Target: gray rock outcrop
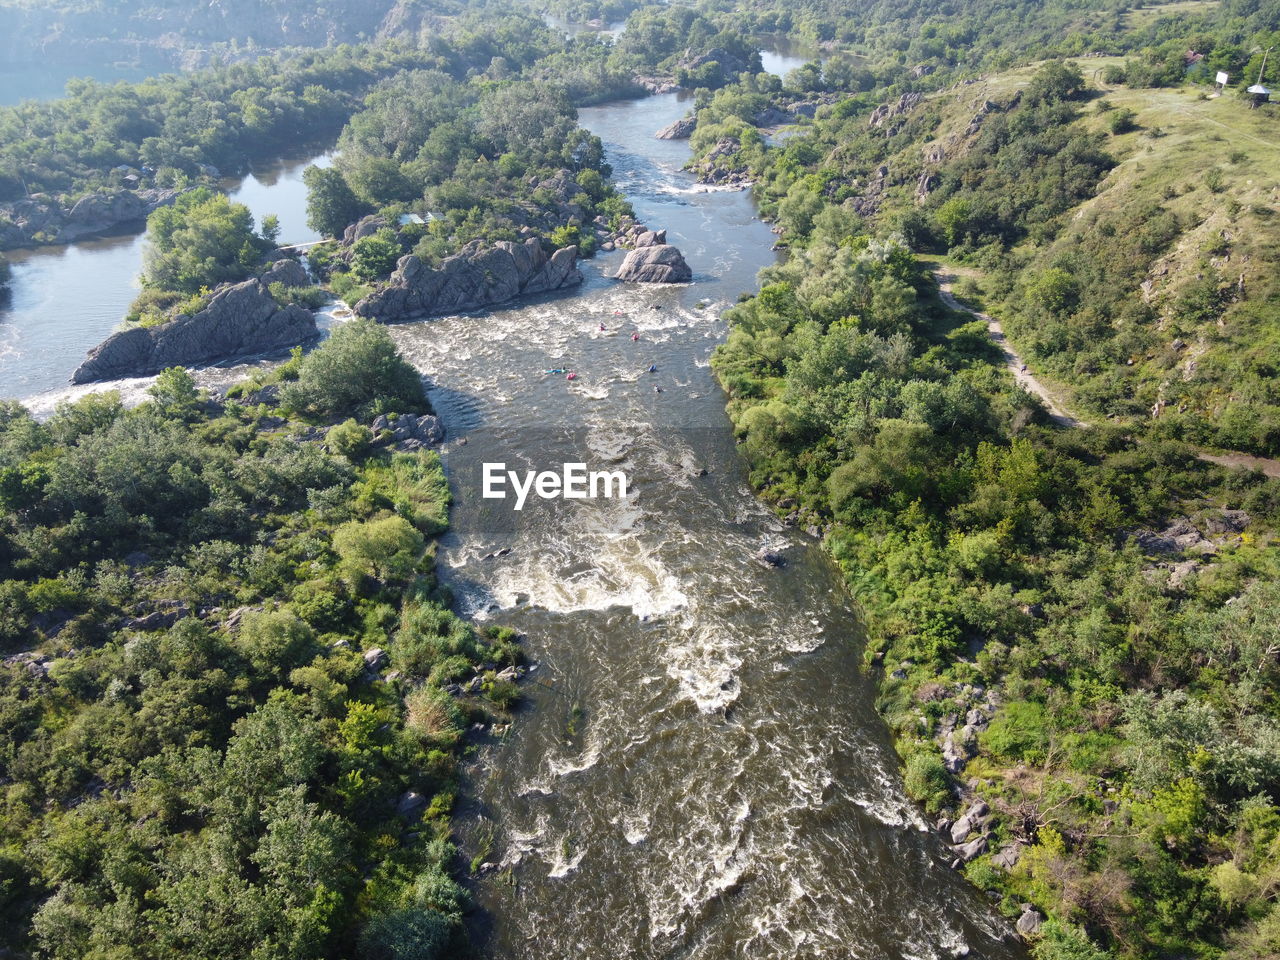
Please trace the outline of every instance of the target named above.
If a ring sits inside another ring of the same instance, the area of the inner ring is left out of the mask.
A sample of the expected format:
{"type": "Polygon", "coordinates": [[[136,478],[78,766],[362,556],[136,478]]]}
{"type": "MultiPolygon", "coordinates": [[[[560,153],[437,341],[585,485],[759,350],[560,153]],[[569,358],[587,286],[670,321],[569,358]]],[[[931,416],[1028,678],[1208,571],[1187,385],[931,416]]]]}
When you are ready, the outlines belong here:
{"type": "Polygon", "coordinates": [[[873,128],[885,127],[891,136],[902,124],[892,122],[900,119],[913,110],[924,101],[923,94],[916,92],[909,92],[901,95],[894,104],[881,104],[874,109],[868,119],[868,125],[873,128]]]}
{"type": "Polygon", "coordinates": [[[629,251],[615,274],[616,279],[631,282],[654,283],[682,283],[692,280],[692,272],[677,247],[663,243],[652,243],[629,251]]]}
{"type": "Polygon", "coordinates": [[[388,323],[487,308],[522,296],[551,291],[581,283],[583,276],[577,268],[577,246],[560,248],[548,257],[535,237],[522,243],[500,241],[487,248],[479,240],[468,244],[457,254],[443,260],[438,268],[432,268],[412,254],[401,258],[388,283],[356,304],[353,309],[357,315],[388,323]]]}
{"type": "Polygon", "coordinates": [[[293,268],[276,265],[265,276],[219,287],[203,310],[153,327],[136,327],[118,332],[93,349],[72,375],[71,382],[76,384],[156,374],[168,367],[208,364],[238,357],[293,347],[316,337],[318,332],[312,312],[298,305],[280,306],[270,293],[264,278],[269,277],[295,287],[307,284],[305,273],[295,262],[293,268]]]}
{"type": "Polygon", "coordinates": [[[0,207],[0,250],[51,242],[65,243],[110,232],[128,224],[141,223],[154,210],[172,203],[181,192],[176,190],[147,189],[135,191],[121,190],[88,194],[81,197],[68,209],[59,201],[41,194],[0,207]]]}
{"type": "Polygon", "coordinates": [[[1017,932],[1027,938],[1038,934],[1044,921],[1044,916],[1028,903],[1022,903],[1021,908],[1022,912],[1016,923],[1017,932]]]}
{"type": "Polygon", "coordinates": [[[400,449],[408,451],[441,444],[445,437],[445,429],[439,418],[430,414],[420,415],[403,414],[393,419],[385,415],[378,416],[371,425],[375,445],[386,443],[396,444],[400,449]]]}
{"type": "Polygon", "coordinates": [[[689,116],[677,120],[658,131],[655,136],[658,140],[678,140],[687,139],[692,136],[697,124],[697,117],[689,116]]]}
{"type": "Polygon", "coordinates": [[[379,215],[374,214],[365,216],[356,222],[347,226],[344,231],[342,239],[343,246],[349,246],[358,240],[376,233],[381,229],[389,225],[387,220],[379,215]]]}

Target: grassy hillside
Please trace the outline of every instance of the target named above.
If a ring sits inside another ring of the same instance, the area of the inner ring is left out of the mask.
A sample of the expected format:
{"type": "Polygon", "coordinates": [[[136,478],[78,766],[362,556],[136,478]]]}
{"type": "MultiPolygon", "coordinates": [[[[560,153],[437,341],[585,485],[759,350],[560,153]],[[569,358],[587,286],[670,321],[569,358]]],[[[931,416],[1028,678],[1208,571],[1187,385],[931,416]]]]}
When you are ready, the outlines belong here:
{"type": "MultiPolygon", "coordinates": [[[[1073,386],[1072,403],[1089,418],[1147,421],[1161,435],[1264,454],[1280,451],[1280,394],[1275,379],[1280,353],[1280,142],[1274,109],[1253,110],[1236,95],[1205,99],[1205,88],[1138,89],[1100,84],[1075,125],[1106,138],[1106,150],[1117,160],[1092,197],[1071,208],[1056,238],[1018,244],[1005,256],[977,250],[967,259],[992,266],[995,275],[982,288],[1006,321],[1011,337],[1050,375],[1073,386]],[[1059,270],[1072,280],[1047,301],[1044,285],[1059,270]]],[[[974,86],[977,94],[1004,99],[1026,82],[1026,70],[974,86]]],[[[1106,61],[1083,61],[1101,74],[1106,61]]]]}
{"type": "MultiPolygon", "coordinates": [[[[824,108],[779,150],[770,150],[747,120],[770,95],[740,91],[720,93],[706,108],[693,146],[754,178],[766,212],[777,218],[786,235],[804,233],[824,205],[903,232],[918,250],[938,252],[973,278],[960,291],[989,308],[1039,374],[1062,385],[1065,401],[1086,420],[1139,425],[1154,435],[1265,455],[1280,453],[1280,279],[1280,106],[1253,109],[1233,90],[1215,97],[1212,86],[1134,88],[1104,81],[1122,60],[1090,57],[1064,62],[1081,71],[1063,97],[1034,88],[1037,65],[973,78],[932,93],[906,91],[872,108],[873,94],[854,95],[824,108]]],[[[792,93],[771,95],[784,105],[792,93]]]]}

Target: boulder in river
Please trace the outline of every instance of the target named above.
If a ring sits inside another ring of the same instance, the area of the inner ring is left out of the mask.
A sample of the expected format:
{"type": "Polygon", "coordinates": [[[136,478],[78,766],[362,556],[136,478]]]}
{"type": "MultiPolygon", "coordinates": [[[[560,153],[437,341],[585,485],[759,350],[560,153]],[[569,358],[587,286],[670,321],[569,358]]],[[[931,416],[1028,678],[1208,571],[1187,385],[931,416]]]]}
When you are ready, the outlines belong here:
{"type": "MultiPolygon", "coordinates": [[[[313,313],[300,305],[281,306],[272,296],[262,277],[220,287],[201,311],[152,327],[134,327],[114,334],[93,349],[70,378],[76,384],[156,374],[169,367],[209,364],[237,357],[286,349],[314,339],[318,333],[313,313]]],[[[291,286],[306,284],[305,274],[295,262],[293,268],[276,266],[266,274],[291,286]]]]}
{"type": "Polygon", "coordinates": [[[775,568],[784,566],[786,562],[784,555],[780,552],[763,546],[755,555],[755,559],[766,566],[775,568]]]}
{"type": "Polygon", "coordinates": [[[497,305],[521,296],[551,291],[581,283],[584,278],[576,266],[577,246],[559,248],[549,258],[535,237],[521,243],[500,241],[488,247],[477,241],[470,242],[457,254],[442,261],[439,267],[433,269],[412,254],[401,258],[388,283],[357,303],[353,309],[356,314],[387,323],[418,319],[430,316],[481,309],[497,305]]]}
{"type": "Polygon", "coordinates": [[[615,275],[618,280],[648,283],[682,283],[692,280],[692,272],[678,248],[669,244],[652,244],[629,251],[615,275]]]}
{"type": "Polygon", "coordinates": [[[692,136],[697,124],[697,117],[689,116],[677,120],[658,131],[655,136],[658,140],[678,140],[687,139],[692,136]]]}

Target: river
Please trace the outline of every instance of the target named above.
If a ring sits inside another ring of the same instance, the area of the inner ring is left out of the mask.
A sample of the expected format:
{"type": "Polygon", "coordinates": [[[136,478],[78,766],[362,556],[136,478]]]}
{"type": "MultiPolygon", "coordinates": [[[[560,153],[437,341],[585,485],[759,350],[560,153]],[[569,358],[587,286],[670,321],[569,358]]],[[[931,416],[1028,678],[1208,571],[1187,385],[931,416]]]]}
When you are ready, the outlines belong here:
{"type": "MultiPolygon", "coordinates": [[[[57,399],[86,392],[90,387],[72,391],[66,386],[70,375],[89,350],[119,326],[138,291],[138,276],[142,267],[144,239],[140,224],[133,230],[114,237],[7,252],[13,268],[10,289],[0,304],[0,397],[22,397],[38,412],[46,414],[57,399]]],[[[301,176],[307,164],[329,165],[332,154],[278,160],[254,167],[246,177],[222,183],[231,198],[247,205],[260,225],[263,216],[275,213],[280,219],[282,241],[298,243],[321,239],[305,222],[306,189],[301,176]]]]}
{"type": "MultiPolygon", "coordinates": [[[[527,702],[509,731],[485,747],[467,770],[460,821],[464,853],[498,865],[476,884],[472,933],[485,955],[504,960],[690,958],[1025,958],[1025,952],[986,900],[946,866],[949,854],[903,794],[895,753],[874,707],[875,687],[860,671],[863,636],[838,571],[812,538],[784,527],[753,497],[708,363],[727,330],[721,314],[773,259],[772,236],[744,192],[707,190],[681,171],[689,146],[652,137],[688,107],[676,94],[582,109],[581,122],[605,141],[617,181],[649,226],[667,229],[696,272],[693,284],[670,287],[621,285],[602,275],[620,253],[589,261],[582,289],[482,315],[458,316],[390,328],[401,349],[429,379],[431,398],[451,432],[443,454],[457,498],[439,567],[463,614],[519,629],[537,669],[523,686],[527,702]],[[624,500],[534,502],[519,514],[479,495],[482,462],[549,470],[568,460],[627,473],[632,487],[624,500]],[[787,565],[769,569],[752,557],[764,545],[785,552],[787,565]],[[575,381],[543,370],[573,368],[575,381]]],[[[33,253],[17,263],[17,294],[3,322],[14,354],[0,358],[0,393],[35,397],[45,409],[86,348],[111,329],[131,296],[139,240],[126,238],[33,253]]],[[[279,212],[288,239],[297,240],[281,190],[297,180],[298,166],[270,184],[240,187],[256,213],[279,212]]],[[[242,368],[200,374],[210,385],[234,378],[242,368]]]]}
{"type": "Polygon", "coordinates": [[[579,294],[500,311],[391,328],[400,347],[434,384],[430,397],[452,431],[445,462],[458,495],[441,571],[465,614],[519,628],[538,667],[524,687],[529,702],[508,733],[485,749],[467,776],[464,853],[498,865],[475,887],[480,910],[474,933],[488,956],[503,958],[813,957],[920,958],[1025,956],[983,898],[945,865],[949,856],[902,791],[895,754],[874,708],[875,688],[859,671],[863,636],[837,571],[812,539],[782,527],[752,495],[707,361],[727,330],[720,314],[773,258],[771,233],[744,192],[708,192],[680,170],[689,147],[651,136],[686,107],[672,95],[583,109],[581,123],[605,140],[618,182],[647,224],[667,229],[695,270],[695,283],[674,287],[620,286],[600,274],[618,255],[588,265],[589,280],[579,294]],[[625,501],[531,503],[521,514],[480,497],[480,463],[502,461],[512,469],[556,469],[566,459],[627,472],[633,488],[625,501]],[[769,570],[752,557],[763,544],[785,549],[787,566],[769,570]],[[575,381],[543,370],[572,368],[575,381]]]}

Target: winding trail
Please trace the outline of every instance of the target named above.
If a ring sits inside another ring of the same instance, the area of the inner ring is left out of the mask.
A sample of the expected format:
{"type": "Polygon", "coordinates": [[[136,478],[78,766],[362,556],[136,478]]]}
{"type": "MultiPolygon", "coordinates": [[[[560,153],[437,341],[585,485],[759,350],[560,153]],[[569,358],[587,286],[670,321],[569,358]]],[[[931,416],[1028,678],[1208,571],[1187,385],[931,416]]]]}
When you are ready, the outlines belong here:
{"type": "MultiPolygon", "coordinates": [[[[947,307],[953,310],[966,313],[985,322],[990,339],[1001,349],[1006,365],[1018,384],[1041,399],[1049,412],[1051,420],[1058,426],[1072,428],[1087,428],[1090,424],[1070,415],[1047,387],[1036,378],[1020,355],[1009,345],[1000,322],[989,315],[966,306],[955,297],[951,289],[956,275],[935,268],[935,275],[938,281],[940,298],[947,307]]],[[[1267,477],[1280,479],[1280,459],[1265,458],[1241,452],[1226,450],[1213,452],[1197,448],[1196,455],[1200,460],[1230,469],[1260,471],[1267,477]]]]}
{"type": "Polygon", "coordinates": [[[1014,377],[1019,386],[1038,397],[1045,405],[1053,422],[1059,426],[1072,428],[1089,426],[1089,424],[1070,415],[1052,393],[1030,370],[1023,358],[1009,345],[1000,322],[989,315],[966,306],[955,297],[952,291],[953,274],[936,272],[939,285],[939,295],[945,305],[955,311],[968,313],[986,324],[990,339],[999,347],[1004,357],[1005,365],[1014,377]]]}

